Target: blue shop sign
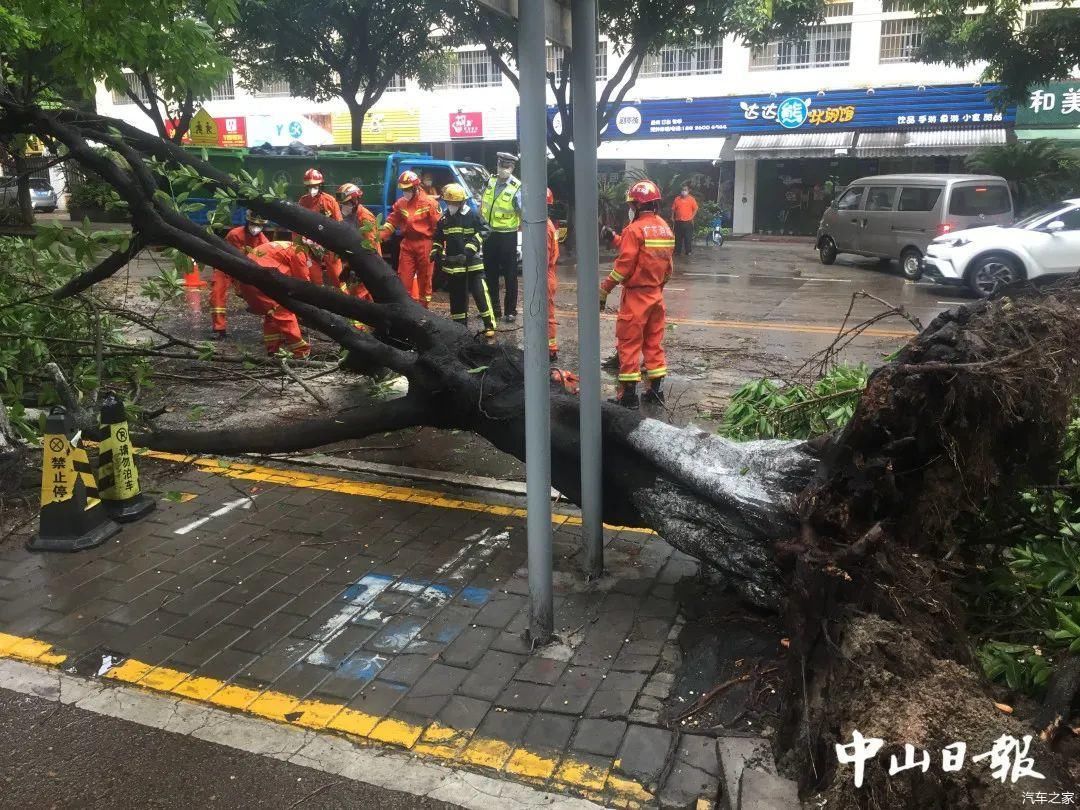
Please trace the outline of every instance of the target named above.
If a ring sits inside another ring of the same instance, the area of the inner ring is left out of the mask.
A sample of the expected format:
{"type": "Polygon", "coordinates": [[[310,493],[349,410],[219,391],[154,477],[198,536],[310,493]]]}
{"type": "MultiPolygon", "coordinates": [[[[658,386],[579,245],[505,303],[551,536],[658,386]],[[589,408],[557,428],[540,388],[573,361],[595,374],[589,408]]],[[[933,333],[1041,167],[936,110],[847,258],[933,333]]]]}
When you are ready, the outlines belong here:
{"type": "MultiPolygon", "coordinates": [[[[997,109],[988,98],[995,85],[959,85],[818,91],[793,93],[678,99],[654,99],[622,104],[604,134],[606,141],[651,138],[705,137],[718,135],[831,130],[907,130],[956,126],[963,127],[1012,124],[1015,120],[1015,106],[997,109]]],[[[562,128],[553,106],[548,111],[549,125],[558,130],[562,128]]]]}

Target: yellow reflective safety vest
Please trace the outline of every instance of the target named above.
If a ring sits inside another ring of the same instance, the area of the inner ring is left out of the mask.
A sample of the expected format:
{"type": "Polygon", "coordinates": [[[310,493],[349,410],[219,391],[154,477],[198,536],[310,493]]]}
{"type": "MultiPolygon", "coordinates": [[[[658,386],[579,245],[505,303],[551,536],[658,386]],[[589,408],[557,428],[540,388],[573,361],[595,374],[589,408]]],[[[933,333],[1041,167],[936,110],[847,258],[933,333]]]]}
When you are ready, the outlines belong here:
{"type": "Polygon", "coordinates": [[[521,181],[511,175],[497,196],[495,192],[498,181],[497,176],[492,176],[484,190],[482,198],[482,214],[493,232],[515,232],[519,229],[521,222],[520,215],[514,205],[514,199],[521,187],[521,181]]]}

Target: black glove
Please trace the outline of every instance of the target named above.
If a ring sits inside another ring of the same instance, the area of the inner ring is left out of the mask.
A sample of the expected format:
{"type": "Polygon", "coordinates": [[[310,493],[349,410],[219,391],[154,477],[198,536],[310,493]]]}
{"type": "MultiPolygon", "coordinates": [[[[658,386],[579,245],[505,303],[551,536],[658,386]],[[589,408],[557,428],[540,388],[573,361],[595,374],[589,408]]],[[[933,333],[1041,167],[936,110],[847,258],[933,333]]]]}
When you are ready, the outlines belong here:
{"type": "Polygon", "coordinates": [[[457,255],[447,256],[444,260],[444,265],[452,267],[457,267],[464,266],[467,260],[465,254],[455,254],[457,255]]]}

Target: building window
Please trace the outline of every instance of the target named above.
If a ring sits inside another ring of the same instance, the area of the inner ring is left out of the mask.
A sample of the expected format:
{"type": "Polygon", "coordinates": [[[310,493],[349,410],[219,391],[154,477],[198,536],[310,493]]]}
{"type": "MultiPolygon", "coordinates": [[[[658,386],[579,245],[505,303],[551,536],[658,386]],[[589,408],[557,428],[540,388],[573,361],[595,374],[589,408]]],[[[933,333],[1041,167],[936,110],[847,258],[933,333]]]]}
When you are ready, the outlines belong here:
{"type": "MultiPolygon", "coordinates": [[[[824,17],[828,19],[853,16],[853,2],[827,2],[823,9],[824,17]]],[[[886,3],[891,0],[885,0],[886,3]]]]}
{"type": "Polygon", "coordinates": [[[213,87],[211,91],[210,100],[214,101],[225,100],[232,100],[235,96],[235,90],[233,77],[230,73],[224,81],[213,87]]]}
{"type": "MultiPolygon", "coordinates": [[[[554,74],[555,83],[560,83],[562,77],[561,70],[565,52],[562,46],[548,44],[546,48],[546,72],[554,74]]],[[[597,48],[595,58],[595,77],[597,81],[607,81],[607,41],[597,42],[597,48]]]]}
{"type": "Polygon", "coordinates": [[[881,29],[880,42],[880,63],[897,63],[914,61],[916,52],[922,41],[925,29],[925,20],[917,18],[883,20],[881,29]]]}
{"type": "Polygon", "coordinates": [[[883,0],[883,5],[882,9],[883,13],[912,13],[914,9],[910,0],[883,0]]]}
{"type": "Polygon", "coordinates": [[[402,92],[406,90],[406,82],[404,76],[395,73],[386,87],[385,92],[402,92]]]}
{"type": "MultiPolygon", "coordinates": [[[[138,99],[144,104],[149,103],[149,98],[143,83],[139,80],[131,73],[126,72],[123,74],[129,88],[138,99]]],[[[134,103],[128,94],[122,90],[111,90],[112,103],[115,105],[122,105],[134,103]]]]}
{"type": "Polygon", "coordinates": [[[850,64],[851,23],[812,26],[806,36],[800,38],[775,41],[752,49],[750,69],[755,71],[768,70],[790,70],[810,68],[844,66],[850,64]]]}
{"type": "Polygon", "coordinates": [[[698,75],[713,75],[722,73],[723,43],[704,41],[698,36],[690,46],[666,46],[657,53],[647,55],[642,64],[638,77],[672,77],[698,75]]]}
{"type": "Polygon", "coordinates": [[[471,50],[452,53],[448,76],[435,87],[446,89],[461,89],[491,87],[496,87],[502,85],[502,74],[496,61],[484,50],[471,50]]]}
{"type": "Polygon", "coordinates": [[[1046,8],[1030,10],[1026,12],[1024,21],[1025,27],[1029,27],[1038,23],[1043,22],[1051,15],[1058,15],[1073,14],[1077,10],[1073,8],[1054,7],[1050,8],[1046,8]]]}
{"type": "Polygon", "coordinates": [[[274,80],[260,83],[257,87],[253,89],[253,95],[260,98],[275,97],[287,97],[291,96],[291,89],[287,80],[274,80]]]}

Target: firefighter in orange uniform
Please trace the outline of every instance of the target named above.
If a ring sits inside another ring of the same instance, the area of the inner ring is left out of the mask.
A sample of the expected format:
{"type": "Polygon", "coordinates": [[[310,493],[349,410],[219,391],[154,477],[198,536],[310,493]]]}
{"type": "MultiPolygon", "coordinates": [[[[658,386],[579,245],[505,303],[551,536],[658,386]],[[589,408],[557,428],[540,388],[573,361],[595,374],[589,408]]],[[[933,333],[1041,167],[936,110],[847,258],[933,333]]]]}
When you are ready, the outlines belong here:
{"type": "MultiPolygon", "coordinates": [[[[555,298],[557,290],[557,280],[556,265],[560,254],[557,229],[549,214],[546,224],[547,228],[547,275],[549,358],[552,363],[558,360],[557,324],[555,313],[555,298]]],[[[546,201],[549,208],[554,204],[554,197],[549,187],[546,193],[546,201]]]]}
{"type": "Polygon", "coordinates": [[[440,207],[437,200],[422,191],[420,178],[415,172],[406,170],[398,177],[398,186],[403,193],[393,206],[381,230],[381,238],[384,242],[399,228],[403,235],[399,253],[398,274],[406,290],[412,290],[414,277],[418,282],[420,302],[427,308],[432,298],[433,265],[430,257],[436,226],[440,218],[440,207]]]}
{"type": "MultiPolygon", "coordinates": [[[[342,221],[342,215],[337,202],[332,195],[322,191],[324,177],[316,168],[306,170],[302,183],[307,187],[307,191],[298,201],[301,207],[321,214],[337,221],[342,221]]],[[[339,287],[342,264],[340,258],[331,252],[326,252],[319,263],[314,263],[311,268],[311,280],[319,285],[324,284],[323,269],[328,277],[326,281],[330,286],[339,287]]]]}
{"type": "Polygon", "coordinates": [[[607,297],[617,284],[623,284],[623,289],[616,327],[617,344],[620,363],[618,392],[615,402],[629,408],[638,407],[637,384],[641,378],[642,355],[649,384],[645,397],[657,403],[663,403],[662,381],[667,372],[662,342],[665,326],[664,286],[671,277],[675,235],[658,213],[661,195],[656,184],[646,180],[635,183],[627,193],[631,221],[621,234],[619,252],[609,276],[600,285],[600,308],[605,308],[607,297]]]}
{"type": "MultiPolygon", "coordinates": [[[[229,288],[235,286],[235,282],[225,273],[218,269],[214,269],[212,278],[211,301],[212,326],[214,339],[226,338],[227,330],[227,300],[229,288]]],[[[226,241],[246,254],[257,247],[267,243],[269,239],[262,233],[266,220],[249,210],[246,215],[246,224],[229,230],[225,237],[226,241]]]]}
{"type": "MultiPolygon", "coordinates": [[[[381,245],[377,217],[361,203],[364,191],[354,183],[343,183],[337,190],[336,195],[344,221],[348,224],[354,225],[361,230],[364,244],[377,256],[381,256],[381,245]]],[[[348,283],[348,293],[365,300],[373,300],[363,283],[357,279],[348,283]]],[[[349,275],[348,271],[343,271],[343,280],[349,275]]]]}
{"type": "MultiPolygon", "coordinates": [[[[264,317],[264,339],[267,355],[274,355],[281,347],[292,353],[295,358],[306,358],[310,353],[310,346],[302,337],[296,316],[256,288],[245,284],[237,284],[238,292],[247,302],[252,311],[264,317]]],[[[292,242],[278,241],[264,243],[250,251],[249,258],[264,268],[306,281],[311,281],[309,265],[310,261],[305,248],[292,242]]]]}

